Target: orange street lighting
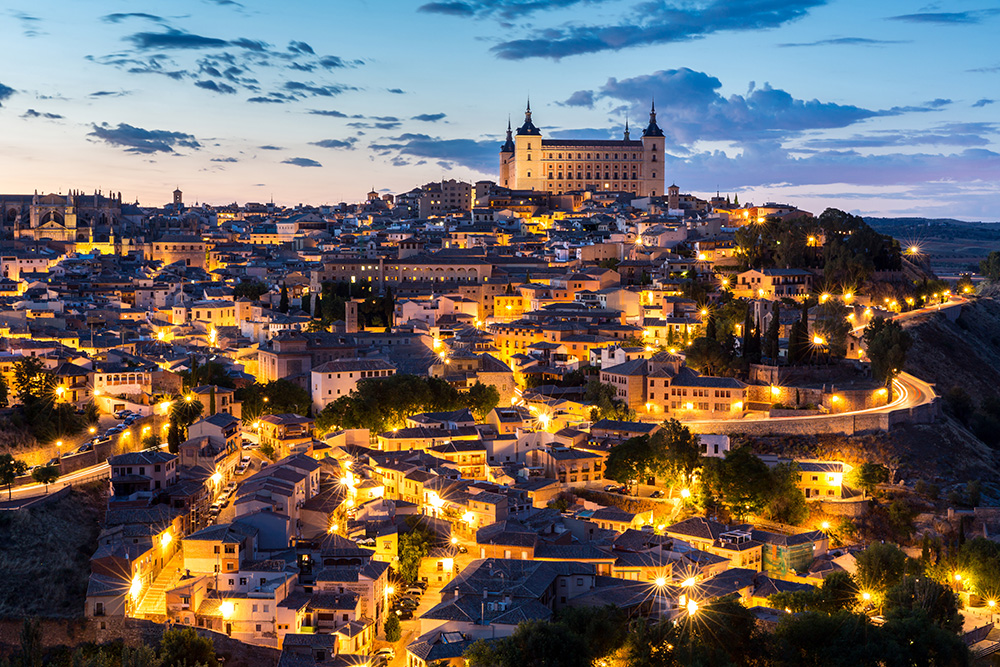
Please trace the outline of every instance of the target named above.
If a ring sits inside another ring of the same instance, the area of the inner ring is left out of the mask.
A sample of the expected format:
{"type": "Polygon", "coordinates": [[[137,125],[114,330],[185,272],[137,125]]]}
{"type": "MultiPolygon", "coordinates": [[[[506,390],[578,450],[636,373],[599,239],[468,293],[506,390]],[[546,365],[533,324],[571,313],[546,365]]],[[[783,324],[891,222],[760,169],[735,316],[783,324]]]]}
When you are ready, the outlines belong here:
{"type": "Polygon", "coordinates": [[[823,521],[821,525],[821,527],[823,531],[827,531],[830,529],[830,525],[829,521],[823,521]]]}
{"type": "Polygon", "coordinates": [[[168,531],[162,535],[161,540],[161,547],[166,548],[172,541],[172,536],[168,531]]]}
{"type": "Polygon", "coordinates": [[[456,536],[452,536],[450,540],[450,543],[453,545],[457,545],[459,541],[457,537],[456,536]]]}
{"type": "Polygon", "coordinates": [[[870,601],[871,599],[871,593],[867,591],[866,591],[862,593],[862,599],[866,601],[870,601]]]}
{"type": "Polygon", "coordinates": [[[689,498],[691,495],[691,491],[687,488],[683,488],[680,492],[681,497],[684,498],[689,498]]]}
{"type": "Polygon", "coordinates": [[[820,303],[824,303],[830,299],[830,294],[828,293],[824,293],[820,295],[820,303]]]}
{"type": "Polygon", "coordinates": [[[816,345],[820,345],[820,346],[825,344],[825,342],[824,338],[818,335],[817,335],[813,337],[813,344],[816,345]]]}
{"type": "Polygon", "coordinates": [[[168,423],[164,423],[161,428],[162,431],[168,431],[170,427],[170,424],[168,423]]]}
{"type": "Polygon", "coordinates": [[[662,577],[657,577],[654,582],[657,587],[659,588],[663,588],[666,584],[666,580],[665,578],[661,576],[662,577]]]}
{"type": "Polygon", "coordinates": [[[698,610],[698,605],[696,601],[692,599],[689,599],[686,606],[687,611],[690,616],[694,616],[698,610]]]}
{"type": "Polygon", "coordinates": [[[90,434],[95,434],[97,430],[95,426],[92,426],[88,428],[90,434]]]}

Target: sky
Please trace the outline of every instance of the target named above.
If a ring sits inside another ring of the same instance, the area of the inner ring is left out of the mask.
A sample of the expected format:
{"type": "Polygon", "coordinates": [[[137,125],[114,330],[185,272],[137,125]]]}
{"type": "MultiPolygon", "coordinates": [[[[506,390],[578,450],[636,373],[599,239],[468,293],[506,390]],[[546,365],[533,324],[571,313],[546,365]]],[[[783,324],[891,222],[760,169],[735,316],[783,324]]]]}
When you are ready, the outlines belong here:
{"type": "Polygon", "coordinates": [[[168,3],[137,0],[8,0],[0,10],[0,193],[121,191],[125,200],[161,206],[179,186],[187,204],[269,201],[287,205],[360,201],[369,189],[397,193],[438,179],[495,180],[507,121],[520,125],[529,96],[535,124],[549,137],[620,138],[626,120],[637,131],[646,125],[652,99],[667,139],[668,179],[694,195],[739,194],[740,202],[786,201],[817,213],[830,206],[865,215],[947,217],[1000,221],[1000,48],[1000,5],[962,0],[927,4],[897,0],[413,0],[174,0],[168,3]]]}

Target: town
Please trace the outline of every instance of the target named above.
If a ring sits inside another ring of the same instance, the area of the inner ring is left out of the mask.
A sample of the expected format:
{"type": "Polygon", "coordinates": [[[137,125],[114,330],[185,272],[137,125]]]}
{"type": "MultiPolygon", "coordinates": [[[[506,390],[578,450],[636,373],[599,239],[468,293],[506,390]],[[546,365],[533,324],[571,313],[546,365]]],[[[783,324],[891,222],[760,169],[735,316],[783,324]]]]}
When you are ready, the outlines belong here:
{"type": "MultiPolygon", "coordinates": [[[[895,656],[907,664],[965,665],[1000,649],[993,623],[1000,582],[994,508],[950,509],[935,532],[915,532],[911,496],[928,495],[926,483],[900,478],[900,457],[881,446],[820,456],[755,447],[767,437],[870,437],[936,423],[973,401],[906,371],[912,328],[931,318],[951,321],[991,300],[1000,254],[993,252],[978,273],[941,281],[923,249],[878,233],[862,219],[832,208],[815,214],[790,204],[741,202],[738,193],[700,199],[664,182],[663,139],[654,108],[638,140],[545,139],[529,108],[499,150],[499,182],[442,180],[393,195],[372,190],[360,203],[288,208],[271,203],[189,204],[179,187],[163,206],[128,203],[116,191],[0,195],[2,308],[3,516],[45,516],[89,493],[99,517],[89,553],[77,640],[95,648],[136,636],[155,646],[164,631],[231,664],[429,666],[728,664],[885,664],[879,656],[895,656]],[[819,649],[845,653],[833,663],[819,649]]],[[[40,640],[23,648],[17,664],[42,664],[40,640]]]]}

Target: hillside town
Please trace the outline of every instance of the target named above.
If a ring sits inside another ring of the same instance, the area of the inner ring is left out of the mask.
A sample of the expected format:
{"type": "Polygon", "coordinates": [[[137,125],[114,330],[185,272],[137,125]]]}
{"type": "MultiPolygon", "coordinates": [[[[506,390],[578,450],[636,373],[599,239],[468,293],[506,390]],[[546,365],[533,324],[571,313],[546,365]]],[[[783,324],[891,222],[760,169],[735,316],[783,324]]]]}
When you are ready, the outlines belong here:
{"type": "Polygon", "coordinates": [[[905,370],[910,323],[930,315],[955,320],[973,302],[981,276],[939,281],[919,245],[904,246],[843,211],[807,212],[791,204],[741,202],[737,194],[701,199],[673,185],[656,192],[655,147],[663,145],[654,110],[641,141],[543,141],[527,110],[524,125],[501,147],[501,183],[438,181],[396,195],[373,190],[359,203],[332,206],[188,203],[179,188],[162,207],[128,203],[116,192],[1,195],[0,299],[4,511],[42,511],[89,484],[107,492],[81,613],[91,643],[113,642],[140,627],[190,628],[218,642],[239,642],[259,664],[417,667],[520,664],[509,641],[584,616],[632,633],[603,648],[580,636],[595,664],[643,664],[623,655],[680,633],[715,665],[735,646],[684,629],[715,613],[744,615],[753,633],[773,631],[808,611],[855,612],[891,630],[901,585],[952,601],[932,622],[935,655],[969,646],[982,657],[1000,648],[992,626],[999,582],[992,519],[977,515],[977,556],[924,536],[923,551],[877,539],[862,518],[882,498],[913,489],[898,477],[899,457],[873,447],[859,456],[823,457],[753,451],[746,437],[876,434],[942,419],[943,399],[933,385],[905,370]],[[530,149],[540,170],[525,188],[516,156],[530,149]]]}

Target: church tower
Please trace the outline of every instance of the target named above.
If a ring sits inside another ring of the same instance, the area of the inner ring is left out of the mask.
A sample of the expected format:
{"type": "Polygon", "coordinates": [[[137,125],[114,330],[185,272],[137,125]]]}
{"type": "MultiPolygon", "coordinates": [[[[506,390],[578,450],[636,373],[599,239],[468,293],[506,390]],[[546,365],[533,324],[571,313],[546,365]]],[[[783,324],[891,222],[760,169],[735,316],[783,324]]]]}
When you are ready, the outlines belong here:
{"type": "Polygon", "coordinates": [[[506,134],[506,140],[500,150],[500,180],[499,184],[503,187],[512,187],[510,182],[513,177],[514,162],[515,154],[515,145],[513,139],[510,119],[508,119],[508,126],[506,134]]]}
{"type": "Polygon", "coordinates": [[[662,196],[665,179],[664,149],[665,145],[664,133],[658,125],[656,120],[655,101],[651,105],[651,110],[649,116],[649,125],[642,131],[643,158],[643,170],[644,190],[650,196],[662,196]]]}
{"type": "Polygon", "coordinates": [[[545,190],[543,177],[542,150],[543,137],[541,131],[533,124],[529,98],[526,108],[524,122],[515,132],[515,173],[513,177],[517,189],[526,190],[545,190]]]}
{"type": "Polygon", "coordinates": [[[183,208],[183,198],[182,191],[178,188],[173,191],[173,201],[174,209],[177,210],[183,208]]]}

